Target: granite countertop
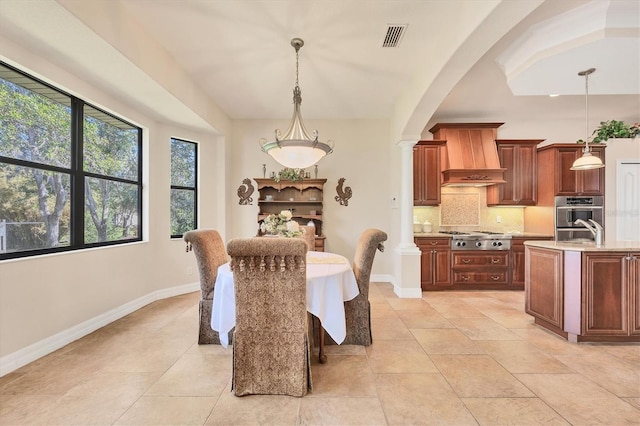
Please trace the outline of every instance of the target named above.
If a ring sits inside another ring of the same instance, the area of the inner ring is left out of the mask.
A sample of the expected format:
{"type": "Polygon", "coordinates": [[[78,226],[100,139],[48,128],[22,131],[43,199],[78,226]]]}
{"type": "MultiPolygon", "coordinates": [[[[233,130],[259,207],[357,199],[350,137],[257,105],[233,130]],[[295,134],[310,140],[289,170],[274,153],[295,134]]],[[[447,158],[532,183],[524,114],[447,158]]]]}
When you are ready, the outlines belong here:
{"type": "Polygon", "coordinates": [[[600,246],[596,246],[595,242],[580,242],[558,241],[527,241],[524,245],[531,247],[545,248],[568,251],[595,252],[619,252],[640,251],[640,241],[606,241],[600,246]]]}
{"type": "Polygon", "coordinates": [[[450,238],[453,236],[449,234],[440,233],[436,232],[430,233],[425,233],[419,232],[421,233],[414,232],[414,237],[435,238],[450,238]]]}
{"type": "MultiPolygon", "coordinates": [[[[553,238],[553,235],[536,233],[524,232],[518,233],[507,233],[505,234],[510,235],[515,238],[527,238],[538,237],[553,238]]],[[[444,237],[442,238],[452,237],[452,234],[447,234],[435,232],[431,233],[414,232],[414,237],[433,238],[444,237]]]]}

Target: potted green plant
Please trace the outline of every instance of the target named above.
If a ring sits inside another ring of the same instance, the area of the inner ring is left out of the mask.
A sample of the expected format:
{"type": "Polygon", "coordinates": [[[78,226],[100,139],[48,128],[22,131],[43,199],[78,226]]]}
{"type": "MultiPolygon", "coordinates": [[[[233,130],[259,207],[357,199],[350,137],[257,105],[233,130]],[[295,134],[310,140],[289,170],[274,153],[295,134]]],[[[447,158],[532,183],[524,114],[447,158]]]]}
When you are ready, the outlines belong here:
{"type": "Polygon", "coordinates": [[[593,138],[592,142],[597,143],[605,141],[612,138],[635,138],[640,132],[640,124],[636,123],[632,125],[625,124],[624,121],[610,120],[608,121],[602,121],[592,134],[593,138]]]}
{"type": "Polygon", "coordinates": [[[285,179],[291,180],[293,183],[297,180],[303,180],[305,171],[299,168],[284,168],[277,173],[274,177],[275,182],[280,182],[280,180],[285,179]]]}

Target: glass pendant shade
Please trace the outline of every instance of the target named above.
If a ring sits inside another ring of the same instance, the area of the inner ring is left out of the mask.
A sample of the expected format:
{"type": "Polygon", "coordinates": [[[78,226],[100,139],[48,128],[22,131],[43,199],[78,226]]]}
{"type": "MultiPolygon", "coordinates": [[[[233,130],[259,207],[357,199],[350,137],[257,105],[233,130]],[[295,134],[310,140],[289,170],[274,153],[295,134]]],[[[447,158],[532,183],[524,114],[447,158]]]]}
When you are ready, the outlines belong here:
{"type": "Polygon", "coordinates": [[[599,157],[593,156],[591,152],[584,152],[580,158],[576,159],[572,166],[569,170],[586,170],[602,168],[604,167],[604,165],[599,157]]]}
{"type": "Polygon", "coordinates": [[[303,40],[297,38],[291,39],[291,45],[296,49],[296,83],[293,92],[294,110],[292,120],[285,134],[281,137],[279,129],[275,131],[275,140],[269,141],[263,138],[259,141],[262,151],[268,153],[277,162],[285,167],[294,168],[306,168],[315,164],[326,155],[333,152],[334,145],[333,141],[322,142],[318,140],[318,133],[315,129],[310,136],[303,123],[300,110],[300,106],[302,102],[301,90],[298,81],[298,54],[299,50],[304,44],[303,40]]]}
{"type": "Polygon", "coordinates": [[[588,170],[602,168],[604,167],[604,165],[599,157],[593,156],[589,147],[588,138],[589,140],[588,127],[588,76],[595,71],[595,68],[591,68],[587,70],[579,72],[578,75],[585,77],[585,146],[582,157],[575,160],[570,169],[575,171],[582,170],[588,170]]]}

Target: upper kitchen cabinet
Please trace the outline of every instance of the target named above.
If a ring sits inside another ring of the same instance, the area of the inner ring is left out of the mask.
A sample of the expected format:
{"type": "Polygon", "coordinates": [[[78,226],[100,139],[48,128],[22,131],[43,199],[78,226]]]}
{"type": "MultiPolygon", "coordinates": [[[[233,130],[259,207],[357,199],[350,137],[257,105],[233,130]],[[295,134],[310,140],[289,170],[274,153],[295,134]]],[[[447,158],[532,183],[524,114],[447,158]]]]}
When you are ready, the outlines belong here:
{"type": "MultiPolygon", "coordinates": [[[[554,205],[554,196],[593,195],[604,195],[605,181],[605,175],[604,168],[580,171],[574,171],[570,169],[574,161],[582,155],[584,146],[576,143],[554,144],[543,147],[537,150],[538,171],[537,175],[538,185],[538,200],[540,205],[554,205]]],[[[605,161],[605,145],[593,144],[590,147],[593,155],[598,157],[605,161]]]]}
{"type": "Polygon", "coordinates": [[[487,186],[487,206],[505,205],[528,206],[536,205],[537,197],[537,182],[536,178],[537,162],[537,146],[544,139],[528,139],[524,140],[500,139],[496,141],[498,155],[501,167],[506,169],[504,177],[507,183],[487,186]]]}
{"type": "Polygon", "coordinates": [[[442,148],[446,142],[442,140],[427,140],[425,141],[420,141],[414,146],[413,157],[413,192],[414,206],[430,206],[439,205],[441,201],[441,164],[442,148]]]}

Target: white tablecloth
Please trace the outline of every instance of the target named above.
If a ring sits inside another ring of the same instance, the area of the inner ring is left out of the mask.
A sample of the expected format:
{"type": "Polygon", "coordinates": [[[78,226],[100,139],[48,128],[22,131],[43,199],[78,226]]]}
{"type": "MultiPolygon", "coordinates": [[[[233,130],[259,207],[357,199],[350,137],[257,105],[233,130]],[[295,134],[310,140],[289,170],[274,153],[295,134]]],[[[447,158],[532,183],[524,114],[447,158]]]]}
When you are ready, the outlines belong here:
{"type": "MultiPolygon", "coordinates": [[[[346,337],[344,302],[355,298],[359,293],[357,283],[349,261],[344,257],[337,254],[311,251],[307,253],[307,262],[306,266],[307,284],[306,300],[308,312],[319,318],[324,328],[336,343],[341,343],[346,337]]],[[[235,325],[235,298],[233,278],[229,263],[219,266],[214,289],[211,323],[212,329],[219,332],[221,343],[224,347],[228,347],[228,333],[235,325]]]]}

